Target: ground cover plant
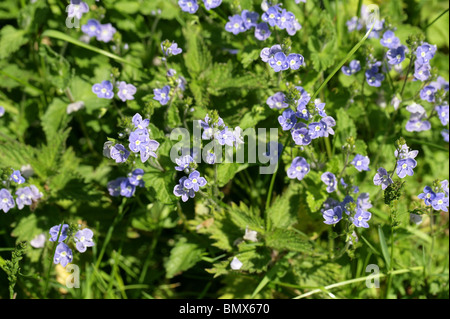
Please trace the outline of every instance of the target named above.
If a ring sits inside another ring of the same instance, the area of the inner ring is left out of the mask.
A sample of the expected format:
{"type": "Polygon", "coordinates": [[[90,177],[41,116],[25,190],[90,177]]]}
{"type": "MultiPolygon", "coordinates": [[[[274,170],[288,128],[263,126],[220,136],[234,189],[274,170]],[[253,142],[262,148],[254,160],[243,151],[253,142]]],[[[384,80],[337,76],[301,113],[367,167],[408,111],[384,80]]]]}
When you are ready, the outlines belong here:
{"type": "Polygon", "coordinates": [[[434,0],[337,1],[325,0],[140,0],[28,1],[3,0],[0,9],[0,298],[115,299],[226,298],[230,299],[387,298],[409,299],[448,298],[449,208],[449,28],[448,1],[434,0]]]}

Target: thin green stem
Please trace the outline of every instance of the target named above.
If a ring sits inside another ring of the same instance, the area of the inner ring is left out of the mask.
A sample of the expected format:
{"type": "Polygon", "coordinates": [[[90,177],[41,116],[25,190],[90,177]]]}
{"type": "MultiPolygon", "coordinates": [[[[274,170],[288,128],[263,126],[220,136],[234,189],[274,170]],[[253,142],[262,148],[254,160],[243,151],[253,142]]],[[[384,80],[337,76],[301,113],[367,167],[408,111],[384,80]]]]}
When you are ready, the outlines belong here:
{"type": "Polygon", "coordinates": [[[444,11],[436,18],[423,29],[424,31],[429,27],[432,25],[444,15],[449,11],[449,8],[448,8],[444,11]]]}

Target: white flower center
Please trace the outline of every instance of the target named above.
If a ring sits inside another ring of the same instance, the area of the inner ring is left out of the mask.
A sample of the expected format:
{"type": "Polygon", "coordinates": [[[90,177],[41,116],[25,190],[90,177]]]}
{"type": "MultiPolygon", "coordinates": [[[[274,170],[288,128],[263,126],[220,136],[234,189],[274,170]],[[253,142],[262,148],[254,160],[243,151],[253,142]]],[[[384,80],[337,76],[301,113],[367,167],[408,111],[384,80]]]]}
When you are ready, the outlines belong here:
{"type": "Polygon", "coordinates": [[[405,169],[409,166],[405,163],[405,164],[402,165],[402,168],[405,169]]]}
{"type": "Polygon", "coordinates": [[[194,184],[197,183],[197,179],[195,178],[193,179],[192,180],[192,181],[194,184]]]}
{"type": "Polygon", "coordinates": [[[102,93],[106,93],[108,91],[104,88],[102,88],[101,91],[102,93]]]}
{"type": "Polygon", "coordinates": [[[361,166],[362,163],[359,159],[356,163],[356,166],[361,166]]]}
{"type": "Polygon", "coordinates": [[[438,204],[441,205],[443,204],[443,200],[439,199],[441,200],[438,200],[438,204]]]}

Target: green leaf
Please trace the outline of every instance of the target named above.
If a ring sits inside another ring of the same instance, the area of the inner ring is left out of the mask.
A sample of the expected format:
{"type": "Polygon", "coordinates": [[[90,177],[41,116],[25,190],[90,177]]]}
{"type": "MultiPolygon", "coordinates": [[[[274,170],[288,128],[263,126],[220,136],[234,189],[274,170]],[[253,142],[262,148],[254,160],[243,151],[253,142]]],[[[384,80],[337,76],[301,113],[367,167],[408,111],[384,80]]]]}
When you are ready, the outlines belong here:
{"type": "Polygon", "coordinates": [[[267,234],[265,238],[266,245],[271,248],[275,249],[279,251],[285,251],[285,250],[293,252],[312,252],[312,245],[306,240],[301,238],[300,235],[295,232],[289,230],[277,228],[273,231],[267,234]]]}
{"type": "Polygon", "coordinates": [[[25,44],[28,40],[25,35],[25,31],[21,30],[17,30],[17,29],[10,25],[5,25],[7,26],[2,27],[0,31],[0,59],[4,59],[4,58],[8,57],[17,51],[21,46],[25,44]]]}
{"type": "Polygon", "coordinates": [[[225,186],[237,173],[247,168],[249,164],[247,163],[243,164],[237,163],[223,163],[219,165],[218,164],[217,170],[218,186],[221,187],[225,186]]]}
{"type": "Polygon", "coordinates": [[[52,102],[47,109],[45,113],[42,117],[41,124],[46,135],[47,143],[53,143],[56,137],[56,135],[60,134],[60,130],[62,130],[66,128],[70,118],[67,114],[67,103],[61,99],[55,98],[52,102]]]}
{"type": "Polygon", "coordinates": [[[231,218],[235,224],[243,229],[247,227],[254,231],[258,231],[260,233],[264,233],[264,223],[260,216],[249,208],[242,201],[239,206],[232,202],[231,207],[229,211],[231,218]]]}
{"type": "Polygon", "coordinates": [[[300,194],[299,192],[300,188],[298,184],[292,183],[281,195],[277,197],[266,213],[270,218],[273,229],[280,228],[286,228],[293,225],[298,222],[297,216],[300,198],[300,194]]]}
{"type": "Polygon", "coordinates": [[[378,226],[378,231],[380,243],[382,254],[386,263],[386,265],[387,269],[391,269],[391,261],[389,252],[388,248],[383,231],[381,227],[381,225],[378,226]]]}
{"type": "Polygon", "coordinates": [[[186,238],[182,237],[175,245],[171,250],[169,258],[165,261],[164,266],[166,270],[166,278],[170,279],[182,272],[187,270],[192,267],[201,260],[203,251],[197,244],[188,242],[186,238]]]}

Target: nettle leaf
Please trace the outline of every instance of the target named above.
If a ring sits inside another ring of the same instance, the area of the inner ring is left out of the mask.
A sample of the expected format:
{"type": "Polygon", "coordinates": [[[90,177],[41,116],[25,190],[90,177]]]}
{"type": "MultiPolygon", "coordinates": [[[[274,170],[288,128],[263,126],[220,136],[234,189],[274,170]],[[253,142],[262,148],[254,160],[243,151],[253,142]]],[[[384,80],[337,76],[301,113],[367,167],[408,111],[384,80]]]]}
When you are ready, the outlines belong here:
{"type": "Polygon", "coordinates": [[[273,228],[286,228],[293,225],[298,222],[298,213],[300,197],[300,188],[299,184],[295,183],[291,183],[288,188],[283,191],[282,195],[278,196],[267,211],[266,213],[269,217],[273,228]]]}
{"type": "Polygon", "coordinates": [[[41,120],[41,124],[46,135],[47,143],[51,143],[55,138],[61,129],[65,129],[70,119],[67,113],[67,103],[61,99],[55,98],[49,106],[46,111],[41,120]]]}
{"type": "Polygon", "coordinates": [[[69,84],[70,79],[71,75],[70,70],[70,65],[68,61],[62,56],[54,51],[47,45],[43,44],[39,46],[39,54],[46,60],[48,67],[49,65],[47,80],[51,82],[55,87],[61,90],[66,89],[69,84]]]}
{"type": "Polygon", "coordinates": [[[256,244],[250,244],[242,243],[238,245],[239,253],[235,255],[243,264],[239,271],[247,271],[250,273],[259,273],[267,271],[269,263],[271,259],[271,250],[264,246],[256,244]]]}
{"type": "Polygon", "coordinates": [[[204,249],[200,248],[197,244],[188,242],[187,238],[181,237],[172,249],[169,258],[165,261],[164,266],[166,270],[166,278],[170,279],[180,273],[189,269],[201,260],[204,249]]]}
{"type": "Polygon", "coordinates": [[[325,189],[325,185],[321,180],[321,174],[316,172],[310,171],[305,178],[305,183],[309,186],[306,192],[306,202],[308,206],[312,213],[319,211],[325,201],[329,197],[325,189]]]}
{"type": "Polygon", "coordinates": [[[25,31],[17,29],[10,25],[5,25],[7,26],[2,27],[0,31],[0,59],[4,59],[4,58],[8,57],[17,51],[23,45],[28,42],[28,38],[26,36],[25,31]]]}
{"type": "Polygon", "coordinates": [[[243,164],[237,163],[221,163],[217,168],[217,178],[218,186],[221,187],[225,186],[237,173],[247,168],[250,165],[247,163],[243,164]]]}
{"type": "Polygon", "coordinates": [[[285,251],[285,250],[293,252],[311,252],[313,249],[312,245],[305,239],[301,238],[299,234],[293,231],[284,229],[277,228],[273,231],[266,234],[265,239],[266,245],[271,248],[275,249],[279,251],[285,251]]]}
{"type": "Polygon", "coordinates": [[[264,234],[264,222],[259,215],[259,211],[256,212],[247,206],[241,201],[239,206],[232,202],[231,207],[229,211],[231,218],[235,224],[244,230],[248,227],[250,229],[259,233],[264,234]]]}
{"type": "Polygon", "coordinates": [[[202,73],[206,70],[210,68],[212,64],[212,59],[211,54],[209,50],[203,41],[200,35],[201,30],[199,26],[193,25],[189,25],[183,29],[183,33],[187,41],[186,46],[186,53],[184,56],[186,66],[192,78],[195,79],[202,73]]]}
{"type": "Polygon", "coordinates": [[[357,132],[356,127],[352,119],[348,115],[346,109],[341,108],[337,111],[336,124],[336,128],[335,130],[336,134],[336,138],[334,139],[336,148],[339,148],[346,143],[346,139],[352,135],[355,139],[357,136],[357,132]]]}
{"type": "Polygon", "coordinates": [[[160,171],[154,168],[146,168],[145,173],[143,177],[143,181],[145,182],[147,188],[149,187],[155,198],[162,203],[167,204],[172,204],[176,203],[177,197],[173,193],[173,188],[175,184],[173,180],[173,174],[169,174],[160,171]]]}
{"type": "Polygon", "coordinates": [[[30,146],[21,143],[15,142],[5,142],[0,143],[0,162],[1,167],[5,167],[9,166],[15,169],[19,169],[23,165],[30,164],[35,155],[36,150],[30,146]]]}

